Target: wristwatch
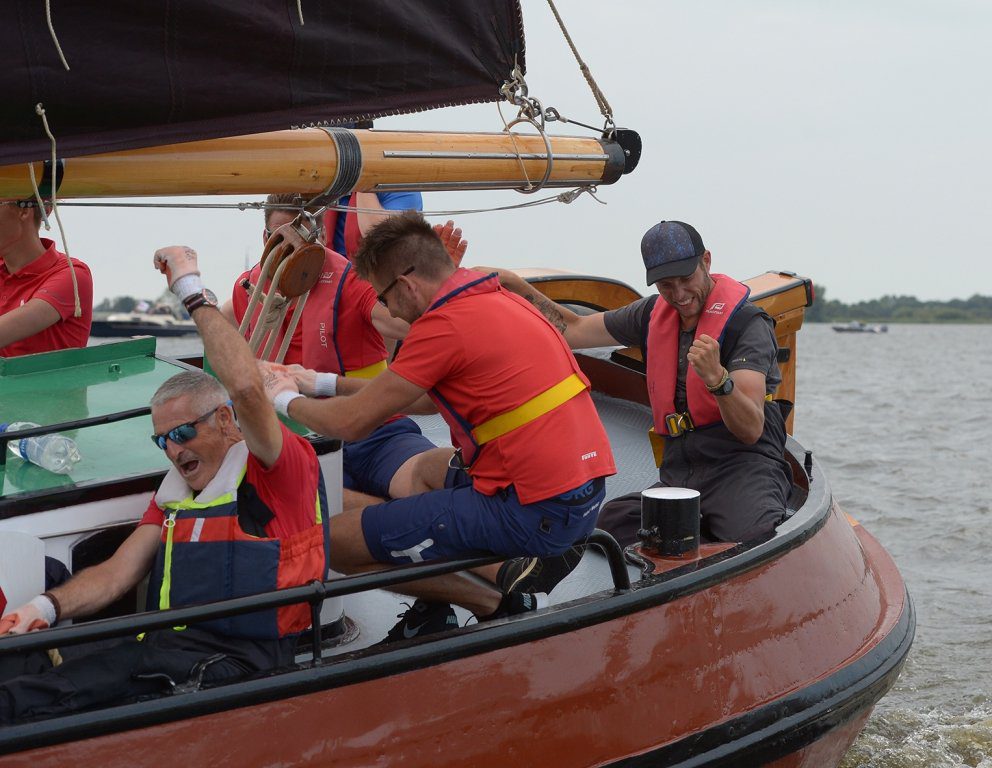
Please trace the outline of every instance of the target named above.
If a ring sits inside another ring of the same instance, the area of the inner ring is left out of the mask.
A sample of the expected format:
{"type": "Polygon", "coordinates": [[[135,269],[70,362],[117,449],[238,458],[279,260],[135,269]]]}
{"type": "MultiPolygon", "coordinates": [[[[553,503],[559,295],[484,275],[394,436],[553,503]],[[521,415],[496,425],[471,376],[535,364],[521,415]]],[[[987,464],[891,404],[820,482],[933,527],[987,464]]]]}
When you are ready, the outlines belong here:
{"type": "Polygon", "coordinates": [[[217,296],[208,289],[204,288],[203,290],[194,293],[186,297],[182,302],[187,312],[191,315],[194,310],[204,306],[211,306],[216,308],[218,304],[217,296]]]}
{"type": "Polygon", "coordinates": [[[729,373],[725,368],[724,370],[723,377],[717,385],[713,387],[707,387],[708,391],[715,396],[725,396],[730,394],[734,388],[734,382],[729,373]]]}

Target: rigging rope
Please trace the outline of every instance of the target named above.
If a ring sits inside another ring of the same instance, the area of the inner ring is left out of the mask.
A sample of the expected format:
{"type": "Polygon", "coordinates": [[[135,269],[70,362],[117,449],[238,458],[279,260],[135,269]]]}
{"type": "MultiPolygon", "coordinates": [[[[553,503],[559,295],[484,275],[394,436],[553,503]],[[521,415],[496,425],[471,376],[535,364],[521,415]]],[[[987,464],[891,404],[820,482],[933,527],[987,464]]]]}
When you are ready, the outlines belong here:
{"type": "MultiPolygon", "coordinates": [[[[263,202],[215,203],[155,203],[92,201],[62,201],[59,206],[84,207],[188,209],[276,210],[298,211],[304,209],[305,205],[298,206],[272,205],[263,202]]],[[[449,217],[528,208],[558,202],[569,204],[586,192],[599,202],[606,204],[594,196],[597,188],[594,184],[567,190],[552,196],[517,204],[468,209],[430,210],[420,212],[424,217],[449,217]]],[[[342,212],[357,211],[374,214],[381,213],[380,209],[361,208],[336,205],[327,205],[320,209],[342,212]]]]}
{"type": "Polygon", "coordinates": [[[50,3],[50,0],[45,0],[45,8],[47,25],[52,39],[65,70],[69,71],[70,69],[61,47],[53,26],[50,3]]]}
{"type": "Polygon", "coordinates": [[[580,70],[588,83],[602,115],[606,121],[608,129],[614,125],[612,110],[605,96],[593,77],[589,68],[581,58],[573,41],[555,5],[554,0],[547,0],[552,12],[579,66],[580,70]]]}
{"type": "MultiPolygon", "coordinates": [[[[51,158],[52,169],[51,194],[52,207],[58,227],[70,273],[73,287],[74,305],[74,317],[78,318],[82,315],[76,275],[69,252],[69,248],[63,225],[59,214],[57,197],[58,175],[56,140],[50,129],[43,104],[38,103],[35,108],[36,114],[40,116],[45,132],[50,140],[52,157],[51,158]]],[[[39,208],[47,230],[51,229],[48,217],[37,182],[33,163],[28,163],[29,174],[36,202],[39,208]]]]}

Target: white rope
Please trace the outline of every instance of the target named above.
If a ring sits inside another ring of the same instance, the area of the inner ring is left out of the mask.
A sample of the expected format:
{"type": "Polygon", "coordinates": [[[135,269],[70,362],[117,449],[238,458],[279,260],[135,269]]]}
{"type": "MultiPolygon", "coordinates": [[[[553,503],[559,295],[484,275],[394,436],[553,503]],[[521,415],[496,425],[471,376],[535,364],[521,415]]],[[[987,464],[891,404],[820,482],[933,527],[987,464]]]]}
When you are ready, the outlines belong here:
{"type": "Polygon", "coordinates": [[[47,24],[50,34],[65,70],[69,71],[70,69],[61,47],[53,26],[50,3],[50,0],[45,0],[45,7],[47,24]]]}
{"type": "Polygon", "coordinates": [[[496,102],[497,111],[504,126],[504,131],[511,139],[520,170],[526,181],[526,190],[533,190],[534,186],[529,177],[522,156],[522,154],[517,144],[515,136],[505,118],[502,111],[500,102],[496,102]]]}
{"type": "MultiPolygon", "coordinates": [[[[51,198],[53,211],[58,227],[70,273],[73,287],[74,305],[74,317],[79,318],[82,314],[76,275],[69,252],[69,247],[63,225],[59,214],[57,197],[58,175],[56,140],[50,129],[47,119],[46,112],[42,104],[38,102],[35,111],[41,118],[45,132],[50,140],[52,176],[51,185],[51,198]]],[[[34,171],[33,163],[29,163],[29,173],[37,204],[40,208],[47,229],[50,229],[46,210],[38,188],[34,171]]]]}
{"type": "Polygon", "coordinates": [[[297,8],[300,22],[301,26],[305,25],[303,14],[302,5],[302,0],[297,0],[297,8]]]}
{"type": "MultiPolygon", "coordinates": [[[[258,202],[217,203],[147,203],[84,201],[62,201],[59,206],[86,207],[124,208],[200,209],[263,210],[284,210],[299,211],[299,207],[294,206],[274,205],[258,202]]],[[[522,209],[557,202],[568,204],[583,193],[593,194],[596,190],[596,185],[576,187],[548,197],[510,205],[468,209],[427,210],[420,213],[427,218],[436,217],[447,217],[522,209]]],[[[378,209],[374,209],[333,205],[327,205],[323,210],[332,210],[340,212],[357,211],[374,214],[382,211],[378,209]]]]}

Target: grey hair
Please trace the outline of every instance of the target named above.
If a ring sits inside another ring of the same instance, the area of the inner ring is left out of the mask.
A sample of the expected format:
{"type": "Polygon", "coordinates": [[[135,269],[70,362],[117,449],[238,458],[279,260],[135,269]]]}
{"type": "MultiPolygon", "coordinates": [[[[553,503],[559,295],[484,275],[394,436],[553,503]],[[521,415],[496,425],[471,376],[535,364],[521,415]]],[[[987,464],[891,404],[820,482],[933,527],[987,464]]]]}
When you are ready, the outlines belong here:
{"type": "Polygon", "coordinates": [[[174,375],[164,382],[153,395],[150,402],[151,408],[156,408],[177,397],[188,395],[192,397],[192,404],[198,411],[205,412],[224,404],[229,398],[228,393],[220,382],[212,376],[200,370],[187,370],[174,375]]]}

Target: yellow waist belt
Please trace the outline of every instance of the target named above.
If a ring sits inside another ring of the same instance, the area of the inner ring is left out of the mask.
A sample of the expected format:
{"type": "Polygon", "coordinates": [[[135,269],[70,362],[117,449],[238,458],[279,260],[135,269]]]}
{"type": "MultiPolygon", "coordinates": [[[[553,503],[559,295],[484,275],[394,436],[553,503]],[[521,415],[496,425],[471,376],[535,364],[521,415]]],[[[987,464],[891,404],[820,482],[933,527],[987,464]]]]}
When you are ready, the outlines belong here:
{"type": "Polygon", "coordinates": [[[387,369],[387,364],[385,359],[356,370],[348,371],[345,374],[346,377],[360,378],[365,379],[371,379],[376,377],[387,369]]]}
{"type": "MultiPolygon", "coordinates": [[[[686,432],[695,430],[688,413],[682,414],[674,413],[667,416],[670,435],[660,435],[653,426],[647,431],[656,466],[661,467],[665,448],[665,437],[678,437],[686,432]],[[678,431],[673,431],[673,426],[678,426],[678,431]]],[[[772,394],[766,394],[764,401],[769,402],[774,402],[772,394]]]]}
{"type": "Polygon", "coordinates": [[[577,374],[573,373],[562,381],[513,409],[498,415],[482,423],[471,431],[476,444],[481,445],[497,438],[538,418],[563,404],[585,390],[586,386],[577,374]]]}

